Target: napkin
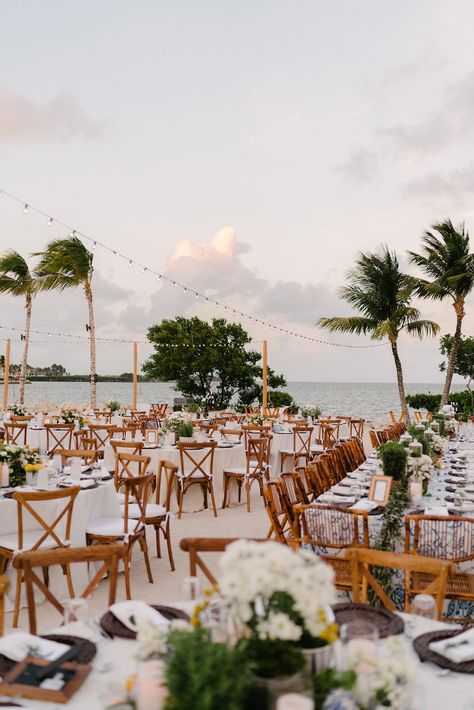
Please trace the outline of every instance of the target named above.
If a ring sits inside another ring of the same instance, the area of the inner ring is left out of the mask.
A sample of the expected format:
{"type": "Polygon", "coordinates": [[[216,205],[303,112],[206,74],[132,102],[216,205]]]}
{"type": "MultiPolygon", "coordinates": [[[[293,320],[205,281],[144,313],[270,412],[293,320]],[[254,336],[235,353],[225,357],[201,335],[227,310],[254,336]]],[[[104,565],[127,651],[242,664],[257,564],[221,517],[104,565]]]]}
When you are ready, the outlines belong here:
{"type": "Polygon", "coordinates": [[[168,626],[169,622],[165,617],[152,607],[145,602],[138,600],[130,600],[113,604],[109,609],[116,618],[123,624],[132,631],[136,631],[141,623],[147,621],[157,626],[168,626]]]}
{"type": "Polygon", "coordinates": [[[378,505],[375,501],[371,501],[367,499],[362,499],[350,507],[351,510],[355,510],[368,511],[374,510],[378,505]]]}
{"type": "Polygon", "coordinates": [[[430,507],[425,507],[424,513],[425,515],[442,516],[447,516],[448,514],[448,507],[446,506],[428,506],[430,507]]]}
{"type": "Polygon", "coordinates": [[[32,655],[39,656],[48,660],[52,661],[59,657],[68,650],[69,646],[42,638],[25,632],[17,631],[19,632],[13,632],[1,638],[0,639],[0,654],[16,662],[20,662],[28,655],[32,655]]]}
{"type": "Polygon", "coordinates": [[[474,659],[474,629],[471,629],[454,637],[448,638],[440,641],[436,641],[429,644],[429,649],[455,663],[460,663],[474,659]]]}
{"type": "Polygon", "coordinates": [[[331,491],[334,494],[338,494],[346,496],[350,495],[349,490],[347,486],[336,485],[332,486],[331,491]]]}

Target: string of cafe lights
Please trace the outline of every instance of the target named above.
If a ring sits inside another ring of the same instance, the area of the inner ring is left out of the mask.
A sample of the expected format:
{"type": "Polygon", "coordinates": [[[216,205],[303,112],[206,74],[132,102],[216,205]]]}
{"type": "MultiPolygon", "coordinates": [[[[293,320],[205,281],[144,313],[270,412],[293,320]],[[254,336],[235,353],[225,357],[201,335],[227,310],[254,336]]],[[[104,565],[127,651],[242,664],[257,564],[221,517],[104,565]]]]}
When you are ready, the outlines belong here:
{"type": "MultiPolygon", "coordinates": [[[[365,345],[354,345],[337,343],[306,335],[287,329],[223,303],[155,270],[148,266],[143,264],[100,241],[96,238],[88,235],[76,228],[54,217],[49,213],[38,208],[14,194],[0,188],[0,198],[6,197],[16,202],[22,206],[23,213],[27,214],[32,212],[46,219],[48,226],[56,225],[68,231],[69,236],[77,237],[90,243],[94,251],[98,246],[126,262],[129,268],[135,267],[140,269],[142,273],[147,273],[161,282],[165,282],[176,288],[180,288],[184,294],[192,295],[198,301],[211,304],[218,308],[223,308],[223,311],[246,319],[283,334],[309,342],[347,349],[366,349],[386,346],[388,342],[365,345]]],[[[137,342],[133,340],[120,339],[102,339],[101,342],[137,342]]],[[[64,334],[54,334],[62,336],[64,334]]]]}

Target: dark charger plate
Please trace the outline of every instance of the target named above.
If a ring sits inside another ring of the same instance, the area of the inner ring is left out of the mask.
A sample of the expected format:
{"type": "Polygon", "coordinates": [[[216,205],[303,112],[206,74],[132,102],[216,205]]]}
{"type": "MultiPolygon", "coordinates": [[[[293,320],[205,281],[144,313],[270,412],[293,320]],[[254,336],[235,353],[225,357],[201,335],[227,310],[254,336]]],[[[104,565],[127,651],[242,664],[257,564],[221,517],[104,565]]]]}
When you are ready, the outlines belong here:
{"type": "MultiPolygon", "coordinates": [[[[136,639],[136,633],[127,627],[114,616],[112,612],[107,611],[100,620],[100,625],[109,635],[129,639],[136,639]]],[[[155,609],[161,613],[166,619],[171,620],[179,619],[187,621],[189,620],[189,616],[184,612],[176,608],[159,605],[150,605],[155,609]]]]}
{"type": "Polygon", "coordinates": [[[360,603],[340,603],[332,606],[335,615],[336,623],[340,626],[343,624],[355,621],[363,621],[372,624],[378,631],[379,638],[386,638],[386,637],[403,633],[404,629],[404,621],[400,616],[383,608],[373,607],[369,605],[360,603]]]}
{"type": "Polygon", "coordinates": [[[451,630],[441,629],[436,631],[423,634],[419,636],[413,641],[413,645],[421,661],[426,661],[445,669],[460,673],[474,674],[474,660],[466,661],[462,663],[455,663],[444,657],[429,649],[429,645],[433,642],[453,637],[463,633],[463,629],[451,630]]]}
{"type": "MultiPolygon", "coordinates": [[[[75,662],[82,664],[88,664],[95,656],[97,652],[97,649],[95,644],[83,638],[69,635],[57,634],[40,635],[41,638],[71,646],[81,642],[82,646],[82,649],[75,658],[75,662]]],[[[18,663],[0,654],[0,676],[4,676],[18,663]]]]}

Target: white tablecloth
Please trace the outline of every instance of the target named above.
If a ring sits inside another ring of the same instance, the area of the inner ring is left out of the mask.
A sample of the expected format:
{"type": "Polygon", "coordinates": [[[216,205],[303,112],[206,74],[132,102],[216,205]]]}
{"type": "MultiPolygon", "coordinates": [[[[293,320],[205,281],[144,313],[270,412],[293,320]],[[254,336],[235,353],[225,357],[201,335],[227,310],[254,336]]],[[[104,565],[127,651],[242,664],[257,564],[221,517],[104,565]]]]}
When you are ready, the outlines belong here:
{"type": "MultiPolygon", "coordinates": [[[[120,517],[120,508],[113,480],[94,489],[81,491],[76,498],[73,509],[70,538],[72,547],[86,546],[85,529],[89,521],[95,518],[103,516],[113,516],[120,517]]],[[[11,499],[1,499],[0,504],[0,536],[13,533],[18,530],[17,511],[17,502],[11,499]]],[[[52,592],[61,600],[69,597],[65,575],[60,568],[52,567],[50,577],[50,584],[52,592]]],[[[49,501],[43,501],[40,506],[35,504],[35,508],[44,520],[52,523],[64,507],[64,499],[49,501]]],[[[88,575],[87,565],[75,564],[71,567],[75,592],[79,595],[87,585],[88,575]]],[[[15,590],[16,571],[10,565],[7,574],[10,580],[10,585],[6,600],[6,611],[13,609],[15,590]]],[[[39,526],[32,516],[24,512],[23,523],[25,531],[38,530],[39,526]]],[[[64,534],[65,515],[55,532],[64,534]]],[[[21,605],[26,607],[26,601],[21,605]]]]}
{"type": "MultiPolygon", "coordinates": [[[[224,448],[216,447],[214,455],[214,478],[213,483],[215,499],[217,508],[221,508],[223,496],[223,469],[245,466],[245,453],[243,445],[235,445],[230,448],[224,448]]],[[[156,474],[160,461],[166,460],[179,466],[180,460],[178,447],[143,448],[142,454],[151,457],[151,471],[156,474]]],[[[185,494],[183,512],[194,512],[203,509],[203,499],[200,486],[195,485],[185,494]]],[[[104,452],[104,466],[109,470],[113,470],[115,465],[114,453],[111,444],[106,444],[104,452]]],[[[166,480],[161,482],[161,493],[160,500],[164,502],[166,491],[166,480]]],[[[171,509],[174,513],[178,508],[175,493],[171,499],[171,509]]],[[[233,487],[232,492],[232,500],[236,500],[233,487]]],[[[208,499],[208,506],[212,505],[208,499]]]]}
{"type": "MultiPolygon", "coordinates": [[[[137,655],[138,647],[135,641],[116,639],[112,641],[101,641],[98,646],[98,653],[93,662],[93,670],[84,684],[68,703],[67,707],[71,710],[102,710],[125,696],[124,689],[126,679],[135,672],[138,666],[137,655]],[[112,662],[112,669],[108,672],[99,672],[106,662],[112,662]]],[[[407,653],[416,669],[416,681],[414,693],[417,698],[412,707],[418,710],[444,710],[453,706],[461,710],[469,710],[473,707],[474,695],[474,681],[472,675],[453,673],[446,675],[439,675],[439,669],[429,664],[421,664],[412,646],[412,639],[403,636],[407,653]]],[[[437,622],[410,616],[415,625],[414,632],[415,636],[444,627],[451,626],[437,622]]],[[[54,629],[54,633],[66,633],[91,638],[91,630],[81,624],[75,623],[62,628],[54,629]]],[[[24,705],[41,710],[49,710],[52,704],[35,701],[23,701],[24,705]]],[[[408,615],[401,615],[406,619],[408,615]]]]}

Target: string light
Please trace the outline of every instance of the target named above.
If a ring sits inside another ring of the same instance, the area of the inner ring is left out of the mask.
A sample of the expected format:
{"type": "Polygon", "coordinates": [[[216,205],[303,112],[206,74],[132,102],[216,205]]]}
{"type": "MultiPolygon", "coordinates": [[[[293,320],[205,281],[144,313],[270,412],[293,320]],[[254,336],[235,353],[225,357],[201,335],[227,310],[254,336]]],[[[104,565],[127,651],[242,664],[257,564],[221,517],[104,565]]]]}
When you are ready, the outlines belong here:
{"type": "Polygon", "coordinates": [[[52,219],[54,218],[49,218],[49,219],[47,223],[48,226],[51,226],[52,225],[54,220],[52,219]]]}
{"type": "MultiPolygon", "coordinates": [[[[185,294],[189,290],[195,294],[196,299],[202,297],[205,303],[211,303],[218,309],[222,304],[216,300],[198,292],[193,290],[163,274],[159,273],[153,269],[145,266],[126,256],[121,254],[107,245],[75,229],[63,222],[55,218],[50,217],[47,213],[25,202],[13,194],[3,190],[0,193],[16,202],[24,205],[23,211],[26,213],[30,210],[49,219],[48,224],[54,222],[60,226],[68,230],[73,236],[77,236],[91,243],[93,250],[98,246],[118,257],[120,256],[128,261],[129,269],[134,264],[144,272],[147,271],[158,278],[176,287],[180,286],[185,294]]],[[[380,347],[390,344],[385,342],[367,345],[351,345],[333,342],[291,331],[267,321],[256,317],[250,314],[234,309],[229,306],[225,305],[224,309],[227,313],[229,309],[235,314],[273,330],[287,335],[314,343],[349,349],[366,349],[380,347]]]]}

